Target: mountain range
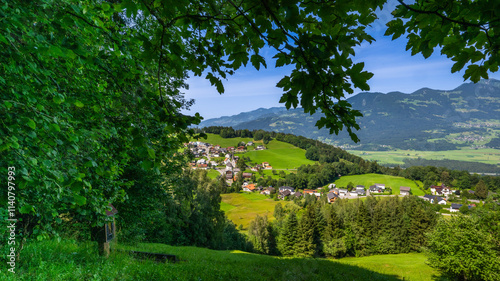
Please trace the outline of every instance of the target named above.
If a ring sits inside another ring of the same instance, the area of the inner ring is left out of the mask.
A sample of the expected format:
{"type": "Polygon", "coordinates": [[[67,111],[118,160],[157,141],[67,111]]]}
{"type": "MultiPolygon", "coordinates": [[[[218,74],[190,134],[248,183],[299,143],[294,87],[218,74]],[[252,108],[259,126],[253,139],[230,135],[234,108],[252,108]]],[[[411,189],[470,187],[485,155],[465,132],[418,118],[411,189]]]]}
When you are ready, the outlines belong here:
{"type": "Polygon", "coordinates": [[[452,90],[439,90],[424,88],[418,90],[410,94],[399,92],[382,93],[376,92],[369,92],[361,93],[348,99],[354,109],[358,110],[364,115],[356,120],[362,129],[356,132],[361,141],[356,145],[345,131],[337,135],[330,135],[326,129],[319,130],[315,126],[316,121],[320,118],[321,113],[310,115],[300,108],[287,110],[283,107],[262,108],[232,116],[227,116],[205,120],[198,127],[219,126],[233,127],[235,129],[263,130],[281,132],[304,136],[346,148],[356,148],[368,150],[404,149],[427,150],[447,150],[456,149],[462,146],[484,147],[491,143],[498,143],[498,134],[500,130],[500,80],[489,79],[475,83],[465,83],[452,90]]]}

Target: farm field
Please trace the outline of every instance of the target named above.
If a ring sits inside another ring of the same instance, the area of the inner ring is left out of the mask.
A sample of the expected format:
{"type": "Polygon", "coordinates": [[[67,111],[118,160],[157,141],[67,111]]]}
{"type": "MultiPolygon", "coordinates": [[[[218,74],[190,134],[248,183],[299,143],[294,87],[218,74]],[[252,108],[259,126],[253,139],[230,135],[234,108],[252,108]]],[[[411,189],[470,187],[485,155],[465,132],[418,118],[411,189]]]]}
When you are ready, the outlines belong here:
{"type": "Polygon", "coordinates": [[[273,214],[275,205],[280,202],[282,205],[293,204],[293,202],[285,201],[276,201],[258,193],[250,193],[243,192],[237,193],[221,194],[222,199],[221,206],[221,210],[225,211],[227,217],[237,226],[242,225],[244,229],[247,229],[249,224],[258,215],[263,216],[267,215],[269,221],[274,220],[273,214]]]}
{"type": "Polygon", "coordinates": [[[461,161],[466,161],[497,165],[500,161],[500,150],[494,149],[460,149],[462,150],[438,151],[426,151],[404,150],[382,151],[372,151],[346,150],[350,153],[371,161],[376,160],[381,164],[397,164],[401,165],[404,164],[403,159],[408,158],[416,159],[418,157],[431,160],[441,160],[445,159],[461,161]]]}
{"type": "MultiPolygon", "coordinates": [[[[131,246],[113,244],[111,248],[123,250],[135,250],[176,255],[182,262],[176,263],[159,263],[148,260],[136,260],[126,253],[113,251],[109,259],[97,256],[97,247],[92,243],[80,243],[73,240],[62,239],[61,241],[51,240],[32,242],[26,245],[22,255],[28,258],[16,268],[16,274],[0,270],[0,280],[157,280],[334,280],[373,280],[388,281],[405,280],[418,281],[447,280],[440,277],[439,273],[426,264],[426,257],[422,254],[381,255],[357,258],[348,258],[335,260],[318,258],[287,258],[268,256],[238,251],[218,251],[195,247],[170,246],[165,244],[143,243],[131,246]]],[[[6,265],[1,265],[0,269],[5,269],[6,265]]]]}
{"type": "MultiPolygon", "coordinates": [[[[400,186],[406,186],[411,187],[411,193],[414,195],[422,196],[426,193],[416,185],[414,181],[401,177],[397,177],[388,175],[374,174],[365,174],[361,175],[344,176],[334,182],[337,187],[345,187],[351,182],[355,185],[363,185],[367,188],[372,185],[376,183],[384,184],[388,187],[392,188],[394,194],[396,195],[400,193],[400,186]]],[[[421,187],[423,184],[417,181],[421,187]]]]}
{"type": "Polygon", "coordinates": [[[266,145],[267,149],[258,151],[250,151],[244,154],[245,157],[250,157],[251,162],[258,163],[267,162],[275,169],[295,169],[305,164],[313,164],[316,162],[311,160],[306,159],[305,154],[306,151],[287,143],[275,140],[272,140],[266,145]]]}

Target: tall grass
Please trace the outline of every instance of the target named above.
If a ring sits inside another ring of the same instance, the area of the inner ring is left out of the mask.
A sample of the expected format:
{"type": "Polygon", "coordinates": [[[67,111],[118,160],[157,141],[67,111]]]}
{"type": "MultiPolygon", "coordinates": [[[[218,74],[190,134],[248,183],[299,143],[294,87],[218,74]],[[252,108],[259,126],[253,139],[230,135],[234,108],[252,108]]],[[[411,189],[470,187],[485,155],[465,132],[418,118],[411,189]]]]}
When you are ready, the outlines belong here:
{"type": "Polygon", "coordinates": [[[282,258],[247,253],[239,251],[217,251],[193,247],[176,247],[160,244],[139,244],[135,246],[113,246],[114,248],[139,250],[153,252],[175,254],[182,260],[177,263],[158,263],[147,260],[137,260],[122,252],[113,252],[108,259],[97,256],[96,245],[90,242],[80,243],[74,240],[29,242],[21,255],[22,259],[16,268],[16,274],[7,273],[5,264],[0,265],[0,280],[142,280],[403,280],[432,280],[437,273],[425,264],[425,257],[420,254],[410,254],[379,256],[342,260],[338,261],[325,259],[282,258]]]}

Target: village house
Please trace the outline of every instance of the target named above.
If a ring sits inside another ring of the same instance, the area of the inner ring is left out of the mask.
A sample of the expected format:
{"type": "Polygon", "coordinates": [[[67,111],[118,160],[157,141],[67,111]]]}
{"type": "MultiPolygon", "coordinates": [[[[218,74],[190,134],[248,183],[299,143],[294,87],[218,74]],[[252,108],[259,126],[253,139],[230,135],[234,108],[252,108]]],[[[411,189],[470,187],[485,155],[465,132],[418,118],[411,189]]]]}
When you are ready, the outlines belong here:
{"type": "Polygon", "coordinates": [[[255,149],[256,150],[263,150],[266,148],[262,145],[258,145],[255,149]]]}
{"type": "Polygon", "coordinates": [[[382,189],[377,187],[376,185],[372,185],[371,187],[370,185],[369,191],[370,189],[370,193],[383,193],[383,190],[382,189]]]}
{"type": "Polygon", "coordinates": [[[243,191],[249,192],[253,192],[256,189],[255,184],[249,184],[243,187],[243,191]]]}
{"type": "Polygon", "coordinates": [[[247,178],[247,179],[252,177],[252,173],[243,173],[242,175],[244,179],[247,178]]]}
{"type": "Polygon", "coordinates": [[[335,201],[338,197],[338,195],[333,192],[329,192],[327,195],[328,202],[330,203],[334,203],[335,201]]]}
{"type": "Polygon", "coordinates": [[[406,195],[410,195],[410,191],[411,189],[410,187],[400,186],[400,194],[406,196],[406,195]]]}
{"type": "Polygon", "coordinates": [[[291,191],[289,189],[285,189],[285,190],[279,192],[278,197],[280,199],[284,199],[289,196],[291,195],[291,191]]]}
{"type": "Polygon", "coordinates": [[[293,187],[285,186],[281,186],[283,187],[279,187],[279,192],[285,191],[286,190],[290,190],[290,192],[294,192],[294,188],[293,187]]]}
{"type": "Polygon", "coordinates": [[[423,199],[430,202],[431,203],[435,203],[442,205],[446,205],[446,199],[443,198],[435,195],[427,195],[427,194],[423,196],[423,199]]]}
{"type": "Polygon", "coordinates": [[[346,189],[341,189],[343,188],[339,189],[338,190],[339,196],[347,196],[348,192],[348,190],[346,189]]]}
{"type": "Polygon", "coordinates": [[[252,146],[255,144],[251,141],[247,143],[246,146],[252,146]]]}
{"type": "Polygon", "coordinates": [[[269,187],[265,189],[260,193],[263,194],[269,195],[275,191],[276,190],[272,187],[269,187]]]}
{"type": "Polygon", "coordinates": [[[228,180],[233,178],[233,172],[231,170],[227,170],[226,173],[226,179],[228,179],[228,180]]]}
{"type": "Polygon", "coordinates": [[[431,193],[434,195],[440,195],[449,196],[452,192],[453,194],[453,190],[450,190],[452,189],[448,187],[443,184],[441,186],[437,186],[433,185],[430,186],[431,193]]]}

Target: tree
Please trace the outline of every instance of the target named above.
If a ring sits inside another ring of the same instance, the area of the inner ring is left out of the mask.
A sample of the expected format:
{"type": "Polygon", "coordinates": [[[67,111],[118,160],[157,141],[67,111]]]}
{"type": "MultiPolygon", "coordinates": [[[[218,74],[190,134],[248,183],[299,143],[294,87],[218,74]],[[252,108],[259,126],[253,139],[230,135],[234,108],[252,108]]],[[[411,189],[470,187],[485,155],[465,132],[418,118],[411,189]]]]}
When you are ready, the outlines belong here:
{"type": "Polygon", "coordinates": [[[298,230],[298,221],[295,212],[291,211],[286,220],[280,233],[278,247],[279,250],[283,256],[293,256],[295,253],[295,249],[297,241],[299,235],[298,230]]]}
{"type": "Polygon", "coordinates": [[[486,198],[488,195],[488,189],[486,185],[483,180],[480,180],[476,186],[475,187],[475,194],[478,198],[482,199],[486,199],[486,198]]]}
{"type": "Polygon", "coordinates": [[[459,215],[445,220],[440,220],[434,230],[428,234],[429,264],[438,269],[453,279],[466,280],[500,280],[500,254],[496,245],[497,241],[493,241],[493,236],[486,231],[482,229],[482,225],[475,217],[459,215]]]}
{"type": "Polygon", "coordinates": [[[455,72],[459,71],[467,64],[467,68],[463,76],[465,80],[469,79],[476,83],[482,78],[488,79],[488,71],[495,72],[499,70],[500,48],[500,39],[498,35],[500,27],[498,23],[500,17],[496,12],[499,4],[493,5],[487,0],[465,2],[453,0],[417,0],[413,5],[405,4],[403,0],[397,0],[400,4],[393,13],[396,19],[389,22],[386,35],[393,35],[393,39],[405,34],[408,39],[406,49],[412,51],[412,55],[420,53],[427,59],[437,47],[442,53],[454,61],[451,71],[455,72]]]}
{"type": "Polygon", "coordinates": [[[248,229],[249,238],[253,245],[255,250],[260,253],[266,254],[270,254],[270,244],[271,236],[272,232],[270,231],[267,219],[267,216],[260,217],[262,216],[257,215],[255,219],[251,221],[248,229]]]}
{"type": "Polygon", "coordinates": [[[295,256],[302,257],[311,257],[315,255],[317,251],[317,246],[316,242],[319,235],[316,230],[316,220],[315,209],[314,205],[309,205],[306,209],[300,220],[298,228],[297,239],[295,249],[295,256]]]}

